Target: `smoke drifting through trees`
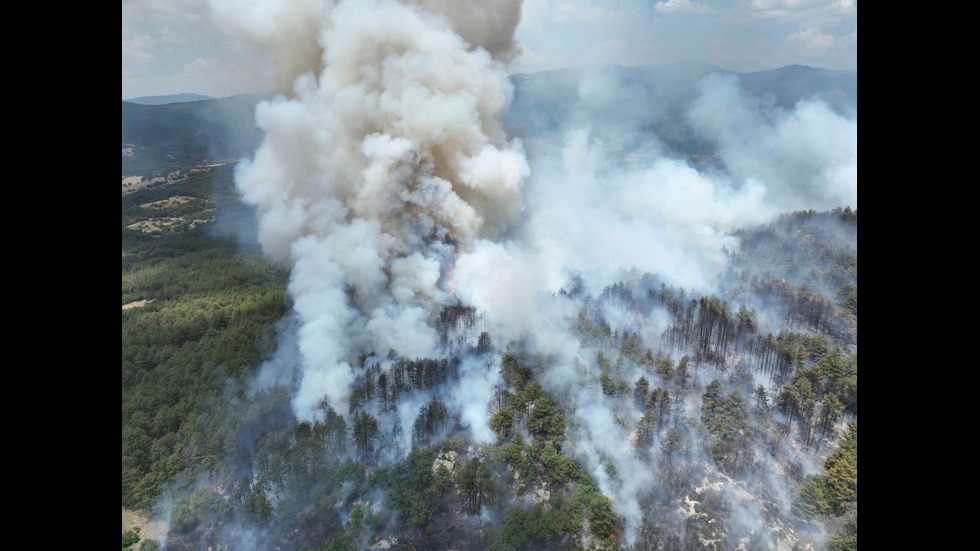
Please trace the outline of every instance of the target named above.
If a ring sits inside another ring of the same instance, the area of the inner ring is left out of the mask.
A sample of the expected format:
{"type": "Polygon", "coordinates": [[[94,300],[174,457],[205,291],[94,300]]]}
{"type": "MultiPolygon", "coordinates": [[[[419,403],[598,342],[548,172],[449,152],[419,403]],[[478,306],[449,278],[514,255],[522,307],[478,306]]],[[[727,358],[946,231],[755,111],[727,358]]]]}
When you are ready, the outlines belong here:
{"type": "MultiPolygon", "coordinates": [[[[558,138],[561,152],[525,155],[523,143],[507,138],[498,120],[513,95],[503,63],[520,51],[512,36],[520,18],[520,3],[413,2],[260,3],[248,8],[213,0],[214,13],[229,31],[288,60],[290,94],[259,105],[255,118],[267,136],[253,158],[239,164],[235,178],[243,200],[257,208],[263,250],[292,267],[288,290],[295,310],[279,356],[264,369],[250,414],[240,430],[230,492],[245,513],[237,536],[221,499],[204,491],[182,505],[175,528],[186,532],[206,518],[247,547],[281,543],[281,532],[261,530],[273,518],[302,527],[306,543],[321,546],[340,533],[364,543],[401,522],[421,527],[446,512],[444,493],[459,485],[467,512],[508,528],[526,513],[561,533],[686,549],[709,540],[776,546],[778,519],[790,516],[796,479],[820,472],[816,451],[835,438],[845,416],[856,416],[856,359],[834,346],[857,340],[845,316],[851,284],[856,325],[856,279],[816,276],[817,287],[798,287],[766,272],[718,274],[739,262],[740,236],[732,230],[768,223],[784,210],[856,206],[856,122],[811,101],[786,112],[754,103],[732,79],[706,78],[686,115],[693,129],[716,146],[725,171],[700,170],[654,143],[645,148],[641,129],[626,125],[597,131],[567,126],[558,138]],[[555,484],[550,510],[515,508],[542,479],[555,484]],[[643,164],[612,163],[612,140],[633,145],[643,164]],[[449,435],[465,434],[468,444],[429,449],[449,435]],[[338,511],[325,525],[309,509],[338,511]],[[500,441],[500,458],[476,446],[500,441]],[[283,412],[287,400],[296,419],[283,412]],[[844,294],[828,299],[827,288],[844,294]]],[[[503,547],[537,540],[481,529],[475,541],[503,547]]],[[[579,90],[582,109],[617,82],[592,81],[579,90]]]]}

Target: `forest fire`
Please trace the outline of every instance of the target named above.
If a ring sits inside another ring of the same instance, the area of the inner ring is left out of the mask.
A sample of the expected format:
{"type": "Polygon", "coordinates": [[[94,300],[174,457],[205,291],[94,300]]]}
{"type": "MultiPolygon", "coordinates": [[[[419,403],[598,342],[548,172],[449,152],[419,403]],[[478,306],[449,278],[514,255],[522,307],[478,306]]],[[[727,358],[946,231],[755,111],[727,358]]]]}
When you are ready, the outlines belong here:
{"type": "MultiPolygon", "coordinates": [[[[855,211],[837,206],[856,202],[856,119],[818,102],[819,88],[778,109],[734,73],[701,68],[691,73],[614,65],[522,74],[507,65],[523,52],[515,37],[523,0],[313,0],[309,2],[207,0],[222,31],[294,64],[281,93],[256,100],[252,124],[263,134],[253,155],[221,173],[255,222],[249,247],[273,267],[259,271],[215,253],[192,255],[193,271],[173,252],[215,246],[197,227],[179,236],[130,236],[124,246],[124,348],[124,506],[156,500],[171,529],[166,549],[535,549],[563,546],[574,539],[608,548],[786,548],[788,539],[825,549],[834,527],[856,537],[857,268],[855,211]],[[155,247],[177,278],[200,279],[201,294],[234,293],[235,300],[187,301],[147,251],[155,247]],[[173,381],[187,381],[188,397],[173,392],[173,381]],[[689,162],[701,154],[717,160],[711,167],[689,162]],[[201,307],[222,308],[222,316],[199,316],[201,307]]],[[[164,187],[135,191],[123,216],[156,219],[186,210],[209,181],[190,180],[182,194],[166,197],[164,187]]]]}

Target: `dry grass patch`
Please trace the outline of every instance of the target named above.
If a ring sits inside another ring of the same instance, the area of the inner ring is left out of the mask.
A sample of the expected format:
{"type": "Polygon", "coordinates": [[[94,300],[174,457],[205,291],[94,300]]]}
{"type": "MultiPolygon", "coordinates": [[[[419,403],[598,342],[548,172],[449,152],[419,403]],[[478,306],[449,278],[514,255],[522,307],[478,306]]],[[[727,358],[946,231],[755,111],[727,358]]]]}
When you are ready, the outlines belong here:
{"type": "Polygon", "coordinates": [[[197,217],[205,214],[205,218],[200,218],[196,217],[192,218],[174,217],[143,220],[126,226],[126,228],[148,233],[159,231],[163,233],[173,232],[179,226],[184,225],[189,219],[190,221],[185,228],[189,229],[193,229],[201,225],[215,221],[215,208],[209,208],[195,213],[197,217]]]}
{"type": "Polygon", "coordinates": [[[195,199],[194,197],[186,196],[174,196],[162,200],[141,204],[140,207],[146,209],[151,209],[160,210],[172,206],[185,204],[195,199]]]}
{"type": "MultiPolygon", "coordinates": [[[[143,539],[153,539],[157,541],[162,541],[166,538],[167,532],[166,524],[160,520],[150,520],[144,513],[134,510],[122,508],[122,532],[128,531],[135,527],[140,528],[139,536],[143,539]]],[[[131,547],[133,549],[139,549],[139,542],[131,547]]]]}

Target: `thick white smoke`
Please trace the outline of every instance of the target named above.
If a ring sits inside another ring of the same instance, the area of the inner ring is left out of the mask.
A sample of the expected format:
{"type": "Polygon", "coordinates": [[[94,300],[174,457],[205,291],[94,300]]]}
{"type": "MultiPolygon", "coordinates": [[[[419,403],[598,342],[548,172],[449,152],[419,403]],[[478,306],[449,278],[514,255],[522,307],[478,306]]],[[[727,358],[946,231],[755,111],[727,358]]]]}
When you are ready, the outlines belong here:
{"type": "Polygon", "coordinates": [[[791,111],[767,105],[761,100],[749,96],[742,91],[733,76],[709,75],[698,84],[700,94],[689,114],[689,119],[696,130],[716,144],[729,173],[737,181],[753,179],[764,183],[770,196],[768,202],[782,211],[813,209],[822,210],[845,206],[857,209],[857,126],[856,113],[852,118],[836,114],[824,102],[817,100],[802,100],[791,111]]]}
{"type": "MultiPolygon", "coordinates": [[[[744,96],[735,81],[709,76],[687,117],[694,129],[716,144],[728,174],[703,171],[654,147],[643,166],[612,165],[605,145],[586,127],[567,132],[560,155],[536,159],[533,179],[520,141],[509,141],[498,121],[514,95],[503,64],[521,52],[512,35],[520,19],[521,1],[354,0],[264,0],[243,5],[233,0],[210,0],[215,17],[229,34],[266,50],[279,70],[269,75],[287,95],[259,105],[255,119],[267,136],[252,160],[240,163],[235,180],[244,201],[257,207],[260,243],[269,254],[290,264],[301,380],[292,406],[300,419],[310,419],[323,396],[343,413],[362,355],[395,353],[409,358],[438,356],[438,336],[431,323],[443,308],[459,301],[480,311],[497,344],[521,340],[533,350],[557,359],[540,378],[547,391],[578,388],[573,447],[626,522],[627,544],[632,543],[642,522],[641,497],[655,481],[622,433],[610,431],[618,413],[571,362],[585,356],[569,328],[579,305],[552,296],[573,274],[582,276],[592,293],[617,280],[627,270],[655,273],[672,285],[708,291],[737,243],[730,230],[769,221],[778,211],[856,205],[856,122],[835,114],[822,103],[803,102],[790,111],[767,108],[744,96]],[[622,479],[607,475],[602,462],[612,462],[622,479]]],[[[500,375],[476,359],[463,360],[461,382],[445,394],[477,442],[493,441],[485,408],[500,375]]],[[[402,428],[408,428],[427,396],[417,395],[396,405],[402,428]]],[[[622,143],[647,143],[637,125],[623,124],[622,143]]],[[[593,80],[579,90],[582,96],[600,96],[609,83],[593,80]]],[[[631,119],[611,103],[603,112],[617,122],[631,119]]],[[[404,430],[405,449],[412,442],[404,430]]]]}
{"type": "MultiPolygon", "coordinates": [[[[616,144],[605,143],[587,125],[565,132],[561,150],[533,157],[534,171],[527,184],[523,225],[514,243],[478,243],[473,252],[459,259],[460,296],[487,313],[487,322],[510,339],[529,333],[541,353],[574,352],[558,328],[568,316],[563,304],[549,299],[574,274],[583,277],[591,293],[620,280],[629,269],[656,274],[670,285],[709,293],[716,291],[716,276],[726,267],[728,255],[740,246],[732,231],[768,222],[781,212],[802,209],[826,209],[857,205],[857,121],[835,113],[823,101],[802,101],[789,111],[771,106],[743,92],[734,76],[709,75],[697,85],[698,94],[686,115],[697,132],[718,146],[718,155],[727,171],[700,170],[687,160],[667,155],[652,137],[629,125],[613,126],[616,142],[651,145],[638,151],[643,163],[619,163],[614,160],[616,144]]],[[[590,109],[590,90],[601,86],[593,74],[579,90],[581,109],[590,109]]],[[[624,120],[608,105],[610,120],[624,120]]],[[[624,104],[618,109],[627,112],[636,107],[624,104]]]]}
{"type": "MultiPolygon", "coordinates": [[[[297,76],[308,72],[318,76],[323,68],[324,50],[329,47],[322,34],[328,25],[334,8],[345,3],[332,0],[258,0],[247,2],[240,0],[207,0],[216,25],[231,41],[231,46],[246,51],[253,61],[249,69],[255,73],[251,77],[265,83],[273,89],[285,92],[290,91],[297,76]]],[[[521,53],[523,47],[513,39],[521,16],[522,0],[499,0],[492,2],[477,0],[403,0],[401,4],[418,6],[431,17],[439,18],[466,42],[471,49],[480,48],[488,52],[497,60],[508,62],[521,53]]],[[[386,8],[368,3],[364,8],[369,12],[386,8]]]]}
{"type": "Polygon", "coordinates": [[[208,0],[213,21],[222,33],[232,39],[231,45],[247,52],[252,62],[249,67],[254,73],[251,77],[268,84],[273,90],[288,91],[297,75],[318,70],[321,52],[317,37],[321,29],[321,21],[334,2],[323,0],[296,0],[289,2],[278,0],[257,0],[249,2],[238,0],[208,0]]]}
{"type": "Polygon", "coordinates": [[[494,338],[503,343],[525,339],[532,350],[547,354],[569,354],[577,351],[577,340],[568,333],[566,320],[575,312],[561,308],[569,305],[553,301],[550,291],[557,290],[564,281],[560,254],[529,247],[523,243],[510,241],[500,243],[481,239],[475,243],[472,251],[462,254],[457,261],[455,270],[459,297],[466,303],[487,314],[487,322],[494,338]]]}
{"type": "MultiPolygon", "coordinates": [[[[259,104],[255,119],[267,136],[252,160],[239,164],[235,181],[244,200],[256,206],[259,217],[259,241],[268,253],[293,265],[289,291],[300,319],[298,347],[306,368],[294,406],[300,418],[310,417],[316,404],[324,395],[342,408],[355,375],[351,363],[359,354],[395,352],[409,358],[435,355],[436,335],[428,321],[452,299],[443,275],[458,251],[467,251],[478,238],[494,238],[508,227],[521,207],[523,179],[530,173],[520,142],[507,140],[496,118],[508,105],[513,93],[503,65],[482,48],[471,45],[451,26],[454,15],[434,14],[391,0],[266,6],[272,21],[316,23],[316,43],[322,55],[316,72],[297,76],[291,96],[259,104]],[[292,10],[305,10],[306,18],[296,16],[292,10]]],[[[506,58],[516,22],[499,15],[502,38],[482,40],[506,58]]],[[[519,18],[520,3],[504,3],[498,8],[519,18]]],[[[292,41],[279,47],[294,52],[292,41]]]]}
{"type": "MultiPolygon", "coordinates": [[[[656,274],[669,284],[706,293],[716,291],[716,276],[726,268],[728,254],[740,246],[731,231],[768,222],[781,212],[797,209],[856,206],[856,121],[836,114],[821,102],[804,101],[787,111],[759,104],[739,89],[736,81],[710,76],[699,84],[699,93],[688,114],[694,128],[716,144],[728,173],[700,170],[686,160],[667,156],[656,143],[649,148],[643,164],[617,164],[610,159],[610,149],[586,127],[567,131],[560,154],[533,158],[534,171],[527,184],[524,222],[512,242],[477,241],[472,251],[460,256],[457,265],[460,298],[486,313],[487,323],[504,342],[520,338],[537,352],[554,356],[541,380],[547,390],[576,395],[572,409],[578,429],[572,436],[575,453],[584,460],[604,493],[613,497],[613,508],[625,521],[625,543],[634,543],[644,517],[639,503],[655,482],[652,468],[630,452],[630,439],[615,429],[616,407],[596,394],[599,389],[570,364],[572,358],[583,354],[578,339],[571,336],[569,323],[578,313],[576,304],[552,296],[574,274],[582,277],[593,294],[619,280],[630,270],[656,274]],[[630,473],[618,481],[606,475],[604,462],[611,462],[620,473],[630,473]]],[[[617,138],[624,143],[642,143],[646,138],[627,127],[617,138]]],[[[649,332],[657,336],[666,328],[660,325],[649,332]]]]}

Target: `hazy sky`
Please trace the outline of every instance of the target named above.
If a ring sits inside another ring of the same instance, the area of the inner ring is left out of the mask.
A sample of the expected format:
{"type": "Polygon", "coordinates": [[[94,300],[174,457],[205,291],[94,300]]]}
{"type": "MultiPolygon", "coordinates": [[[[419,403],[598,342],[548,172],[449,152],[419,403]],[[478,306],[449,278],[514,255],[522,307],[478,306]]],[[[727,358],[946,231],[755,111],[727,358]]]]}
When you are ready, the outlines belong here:
{"type": "MultiPolygon", "coordinates": [[[[857,0],[525,0],[522,20],[515,37],[524,46],[524,54],[511,65],[511,72],[528,72],[594,63],[619,63],[625,65],[644,65],[682,61],[707,62],[733,71],[758,71],[796,63],[830,69],[857,69],[857,0]]],[[[190,92],[219,97],[248,92],[267,91],[267,86],[253,69],[265,60],[255,59],[255,53],[223,35],[213,24],[207,0],[122,0],[122,98],[190,92]]]]}

